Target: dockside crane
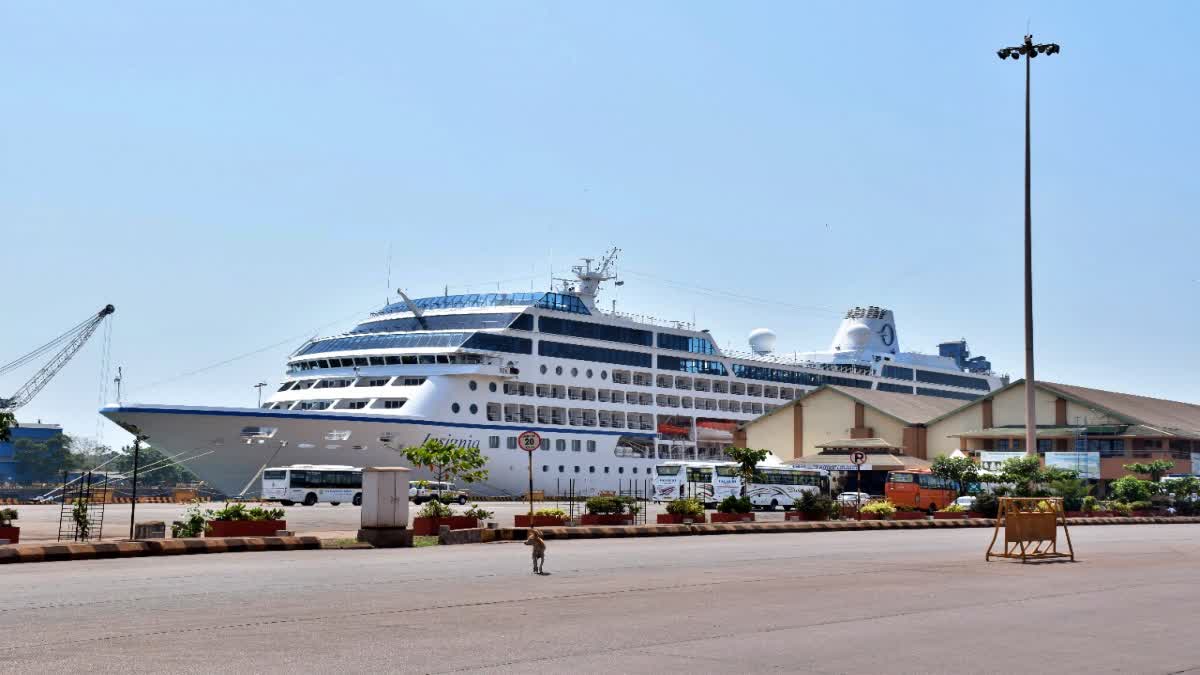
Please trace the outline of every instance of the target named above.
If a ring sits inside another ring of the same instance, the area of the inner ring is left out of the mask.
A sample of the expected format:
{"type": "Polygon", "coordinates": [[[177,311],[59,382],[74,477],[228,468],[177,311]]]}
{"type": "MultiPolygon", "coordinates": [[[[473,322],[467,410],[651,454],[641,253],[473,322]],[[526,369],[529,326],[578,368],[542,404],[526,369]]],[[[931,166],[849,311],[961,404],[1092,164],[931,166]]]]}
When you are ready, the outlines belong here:
{"type": "Polygon", "coordinates": [[[0,399],[0,412],[13,412],[28,403],[46,386],[79,351],[87,342],[107,317],[115,312],[114,306],[109,304],[97,313],[54,339],[29,353],[11,362],[0,367],[0,377],[33,361],[58,347],[58,351],[41,368],[10,397],[0,399]]]}

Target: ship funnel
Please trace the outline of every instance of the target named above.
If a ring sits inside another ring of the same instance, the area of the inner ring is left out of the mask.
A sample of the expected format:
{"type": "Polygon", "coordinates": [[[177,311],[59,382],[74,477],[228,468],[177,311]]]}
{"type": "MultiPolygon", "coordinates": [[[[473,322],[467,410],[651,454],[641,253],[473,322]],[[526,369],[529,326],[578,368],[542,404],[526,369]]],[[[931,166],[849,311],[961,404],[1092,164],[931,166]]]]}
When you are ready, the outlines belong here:
{"type": "Polygon", "coordinates": [[[899,349],[893,311],[873,306],[866,307],[855,307],[847,312],[831,345],[831,352],[867,352],[893,354],[898,353],[899,349]]]}
{"type": "Polygon", "coordinates": [[[777,339],[777,335],[769,329],[765,328],[759,328],[750,332],[748,339],[751,350],[756,354],[761,355],[771,354],[775,349],[777,339]]]}

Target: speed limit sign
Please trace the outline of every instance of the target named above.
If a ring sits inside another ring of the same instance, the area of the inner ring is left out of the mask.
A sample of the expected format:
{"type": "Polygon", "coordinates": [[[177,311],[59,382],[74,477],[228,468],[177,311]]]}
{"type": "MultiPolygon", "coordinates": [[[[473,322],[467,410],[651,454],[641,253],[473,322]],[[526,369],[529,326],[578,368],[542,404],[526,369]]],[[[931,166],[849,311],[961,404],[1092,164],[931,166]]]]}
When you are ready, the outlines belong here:
{"type": "Polygon", "coordinates": [[[542,440],[539,434],[533,431],[524,431],[517,438],[517,443],[519,448],[528,452],[532,452],[536,450],[541,446],[542,440]]]}

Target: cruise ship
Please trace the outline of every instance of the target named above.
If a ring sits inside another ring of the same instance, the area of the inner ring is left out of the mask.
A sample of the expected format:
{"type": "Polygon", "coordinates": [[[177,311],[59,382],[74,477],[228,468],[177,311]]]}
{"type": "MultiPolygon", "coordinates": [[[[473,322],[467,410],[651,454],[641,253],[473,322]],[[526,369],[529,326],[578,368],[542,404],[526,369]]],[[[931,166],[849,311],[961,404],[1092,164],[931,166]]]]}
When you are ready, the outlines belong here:
{"type": "Polygon", "coordinates": [[[527,454],[516,445],[520,432],[534,430],[543,440],[533,457],[536,489],[552,494],[573,479],[576,493],[616,489],[651,478],[653,466],[663,459],[719,460],[733,442],[737,426],[824,384],[971,400],[1003,385],[983,357],[970,358],[965,341],[943,343],[938,356],[901,351],[893,311],[873,306],[849,309],[827,352],[776,354],[774,333],[764,328],[751,331],[747,353],[722,350],[709,332],[684,322],[667,322],[600,309],[596,300],[603,284],[612,280],[616,248],[594,264],[591,258],[573,269],[573,278],[547,292],[474,294],[411,298],[404,294],[345,333],[309,340],[290,355],[282,384],[258,409],[122,403],[105,407],[100,413],[165,453],[187,459],[186,465],[205,482],[228,495],[254,495],[264,467],[289,464],[404,465],[402,449],[432,438],[479,449],[487,457],[488,481],[468,487],[479,495],[519,495],[527,491],[527,454]]]}

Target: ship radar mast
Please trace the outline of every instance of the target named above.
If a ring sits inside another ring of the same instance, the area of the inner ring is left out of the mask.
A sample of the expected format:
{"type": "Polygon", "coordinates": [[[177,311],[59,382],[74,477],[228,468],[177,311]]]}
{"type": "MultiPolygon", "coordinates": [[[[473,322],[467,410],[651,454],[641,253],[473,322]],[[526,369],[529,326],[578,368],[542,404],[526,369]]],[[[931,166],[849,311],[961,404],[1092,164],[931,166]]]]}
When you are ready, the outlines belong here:
{"type": "MultiPolygon", "coordinates": [[[[613,247],[604,254],[597,264],[593,267],[594,258],[582,258],[583,264],[572,267],[572,271],[576,277],[574,281],[562,280],[564,291],[572,292],[580,298],[589,309],[596,310],[595,304],[602,282],[617,279],[615,264],[621,249],[613,247]]],[[[616,285],[621,286],[624,282],[617,280],[616,285]]]]}

